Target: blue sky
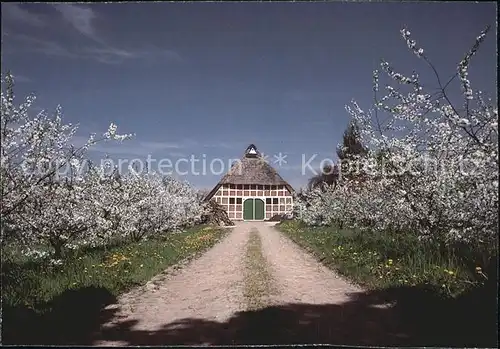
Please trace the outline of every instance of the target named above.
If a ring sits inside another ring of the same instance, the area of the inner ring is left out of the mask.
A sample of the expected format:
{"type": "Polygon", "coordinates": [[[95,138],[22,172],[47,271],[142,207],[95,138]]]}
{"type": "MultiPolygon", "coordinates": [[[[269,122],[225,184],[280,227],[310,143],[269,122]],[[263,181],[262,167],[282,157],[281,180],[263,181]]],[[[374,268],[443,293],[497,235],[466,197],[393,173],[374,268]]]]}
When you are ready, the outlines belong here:
{"type": "MultiPolygon", "coordinates": [[[[371,78],[381,58],[388,60],[398,71],[410,74],[415,68],[424,81],[434,82],[426,65],[408,50],[398,31],[406,25],[436,67],[445,77],[454,74],[457,64],[486,25],[496,26],[496,3],[436,2],[400,3],[396,2],[252,3],[163,3],[152,3],[88,4],[2,4],[2,73],[9,69],[17,77],[16,95],[20,97],[33,91],[37,96],[36,107],[51,110],[61,103],[66,121],[80,124],[79,141],[91,132],[103,133],[111,121],[115,122],[122,133],[136,133],[136,138],[121,145],[113,144],[100,145],[90,154],[95,160],[108,153],[113,159],[154,158],[175,160],[193,155],[196,159],[222,159],[227,167],[230,159],[240,158],[248,144],[253,143],[273,160],[273,154],[287,154],[286,164],[275,167],[294,188],[304,185],[312,173],[301,174],[302,153],[307,160],[314,154],[318,154],[313,163],[316,167],[323,158],[335,159],[335,149],[349,120],[345,107],[354,97],[362,107],[369,107],[372,99],[371,78]]],[[[472,62],[470,76],[473,86],[496,98],[496,30],[492,30],[472,62]]],[[[221,175],[205,174],[181,176],[199,187],[209,188],[216,184],[221,175]]],[[[190,169],[187,164],[181,164],[181,171],[190,169]]]]}

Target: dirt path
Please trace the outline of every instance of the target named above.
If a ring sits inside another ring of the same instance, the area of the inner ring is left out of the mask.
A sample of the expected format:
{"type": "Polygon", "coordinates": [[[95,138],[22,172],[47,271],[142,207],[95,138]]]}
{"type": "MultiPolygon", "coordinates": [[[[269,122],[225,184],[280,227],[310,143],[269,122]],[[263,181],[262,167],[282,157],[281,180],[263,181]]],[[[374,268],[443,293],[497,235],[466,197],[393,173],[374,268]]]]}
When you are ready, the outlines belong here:
{"type": "Polygon", "coordinates": [[[270,300],[274,305],[292,303],[323,304],[340,303],[348,301],[351,293],[361,292],[360,288],[349,283],[331,270],[321,264],[297,245],[270,225],[261,225],[259,230],[262,241],[263,253],[269,263],[280,293],[272,296],[270,300]]]}
{"type": "Polygon", "coordinates": [[[316,261],[268,223],[243,222],[238,224],[226,238],[202,256],[162,280],[157,280],[120,298],[119,303],[106,311],[112,313],[93,343],[101,345],[232,344],[328,343],[341,344],[390,344],[397,343],[393,338],[400,338],[392,329],[393,323],[385,321],[387,310],[369,306],[352,295],[363,295],[362,290],[350,284],[316,261]]]}
{"type": "Polygon", "coordinates": [[[132,342],[144,342],[150,344],[147,334],[160,331],[164,325],[186,318],[197,318],[221,322],[225,321],[236,312],[246,309],[242,299],[243,276],[242,272],[244,251],[248,238],[249,229],[241,228],[232,231],[228,236],[199,258],[194,260],[181,269],[167,274],[164,280],[153,280],[143,287],[121,296],[118,304],[109,308],[119,308],[111,320],[104,324],[99,340],[93,344],[100,345],[126,345],[132,342]]]}

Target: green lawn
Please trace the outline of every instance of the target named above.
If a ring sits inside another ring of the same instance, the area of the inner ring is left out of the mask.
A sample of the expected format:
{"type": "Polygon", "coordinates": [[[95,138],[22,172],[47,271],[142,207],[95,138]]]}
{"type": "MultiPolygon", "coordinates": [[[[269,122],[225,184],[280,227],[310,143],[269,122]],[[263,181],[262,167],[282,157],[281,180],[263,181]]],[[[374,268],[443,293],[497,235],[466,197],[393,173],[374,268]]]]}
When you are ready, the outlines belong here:
{"type": "Polygon", "coordinates": [[[279,229],[297,243],[313,254],[324,264],[336,270],[353,281],[369,289],[377,289],[398,286],[428,285],[443,295],[450,296],[455,296],[485,281],[484,266],[477,260],[466,258],[456,250],[437,247],[435,244],[425,243],[408,234],[378,234],[347,229],[340,229],[333,227],[308,227],[296,221],[285,221],[278,225],[279,229]]]}
{"type": "Polygon", "coordinates": [[[39,312],[45,312],[53,299],[64,291],[92,286],[105,289],[115,296],[134,286],[143,284],[168,267],[180,261],[212,246],[224,236],[227,229],[204,226],[199,226],[180,233],[170,233],[154,239],[138,242],[119,243],[115,246],[103,248],[85,249],[78,251],[59,266],[53,266],[46,262],[39,262],[23,258],[10,258],[2,263],[3,304],[11,306],[24,306],[39,312]]]}
{"type": "Polygon", "coordinates": [[[308,227],[296,221],[286,221],[276,226],[284,233],[315,256],[324,264],[364,287],[366,299],[378,299],[393,304],[392,311],[401,325],[410,330],[415,346],[427,346],[452,347],[456,346],[479,347],[494,347],[497,341],[497,259],[494,255],[469,249],[465,246],[446,247],[420,241],[410,234],[374,233],[331,227],[308,227]],[[484,263],[489,258],[490,263],[484,263]]]}

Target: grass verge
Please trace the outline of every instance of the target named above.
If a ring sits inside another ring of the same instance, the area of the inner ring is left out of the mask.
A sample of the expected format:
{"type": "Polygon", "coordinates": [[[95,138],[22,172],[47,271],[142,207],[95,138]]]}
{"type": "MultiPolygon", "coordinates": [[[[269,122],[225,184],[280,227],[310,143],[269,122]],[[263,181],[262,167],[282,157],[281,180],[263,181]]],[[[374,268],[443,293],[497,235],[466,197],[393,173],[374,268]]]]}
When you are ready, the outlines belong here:
{"type": "Polygon", "coordinates": [[[2,261],[3,305],[12,307],[21,306],[31,309],[38,313],[43,313],[51,310],[52,302],[55,298],[65,291],[91,287],[106,289],[111,295],[115,296],[135,286],[144,284],[154,276],[168,267],[211,247],[225,235],[227,229],[204,226],[192,228],[180,233],[173,233],[145,241],[124,243],[115,246],[91,249],[83,249],[64,261],[62,265],[55,266],[43,261],[13,259],[2,261]]]}
{"type": "Polygon", "coordinates": [[[260,237],[257,230],[251,230],[249,238],[246,248],[245,263],[244,292],[244,297],[246,301],[247,310],[257,310],[267,306],[266,298],[271,295],[272,287],[272,276],[269,270],[268,263],[262,252],[262,246],[260,237]]]}
{"type": "Polygon", "coordinates": [[[497,259],[488,255],[471,250],[464,246],[444,247],[424,242],[409,234],[397,234],[387,233],[381,234],[331,227],[308,227],[296,221],[286,221],[276,226],[285,234],[316,257],[322,263],[364,287],[367,299],[373,299],[394,304],[393,314],[398,314],[399,323],[404,327],[411,329],[413,346],[465,347],[494,347],[497,342],[498,298],[498,284],[497,259]]]}
{"type": "Polygon", "coordinates": [[[482,266],[476,261],[467,261],[453,250],[446,250],[435,245],[419,241],[416,237],[402,234],[373,234],[347,229],[340,229],[333,227],[308,227],[296,221],[286,221],[276,226],[295,242],[306,249],[319,259],[322,263],[334,269],[351,280],[369,289],[377,289],[398,286],[405,286],[426,285],[436,290],[443,296],[455,297],[467,290],[483,283],[488,278],[482,266]]]}

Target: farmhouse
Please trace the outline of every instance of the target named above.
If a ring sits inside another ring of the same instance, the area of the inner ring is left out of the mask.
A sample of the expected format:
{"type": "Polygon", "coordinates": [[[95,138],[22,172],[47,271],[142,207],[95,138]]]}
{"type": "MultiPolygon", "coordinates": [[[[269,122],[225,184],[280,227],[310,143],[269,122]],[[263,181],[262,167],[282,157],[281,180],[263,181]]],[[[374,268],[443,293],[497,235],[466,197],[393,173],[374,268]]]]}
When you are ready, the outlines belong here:
{"type": "Polygon", "coordinates": [[[252,143],[246,150],[242,159],[234,164],[228,172],[213,189],[207,196],[205,200],[214,200],[225,208],[231,220],[263,220],[268,219],[276,215],[284,214],[292,211],[293,205],[293,189],[267,162],[263,160],[260,153],[252,143]]]}

